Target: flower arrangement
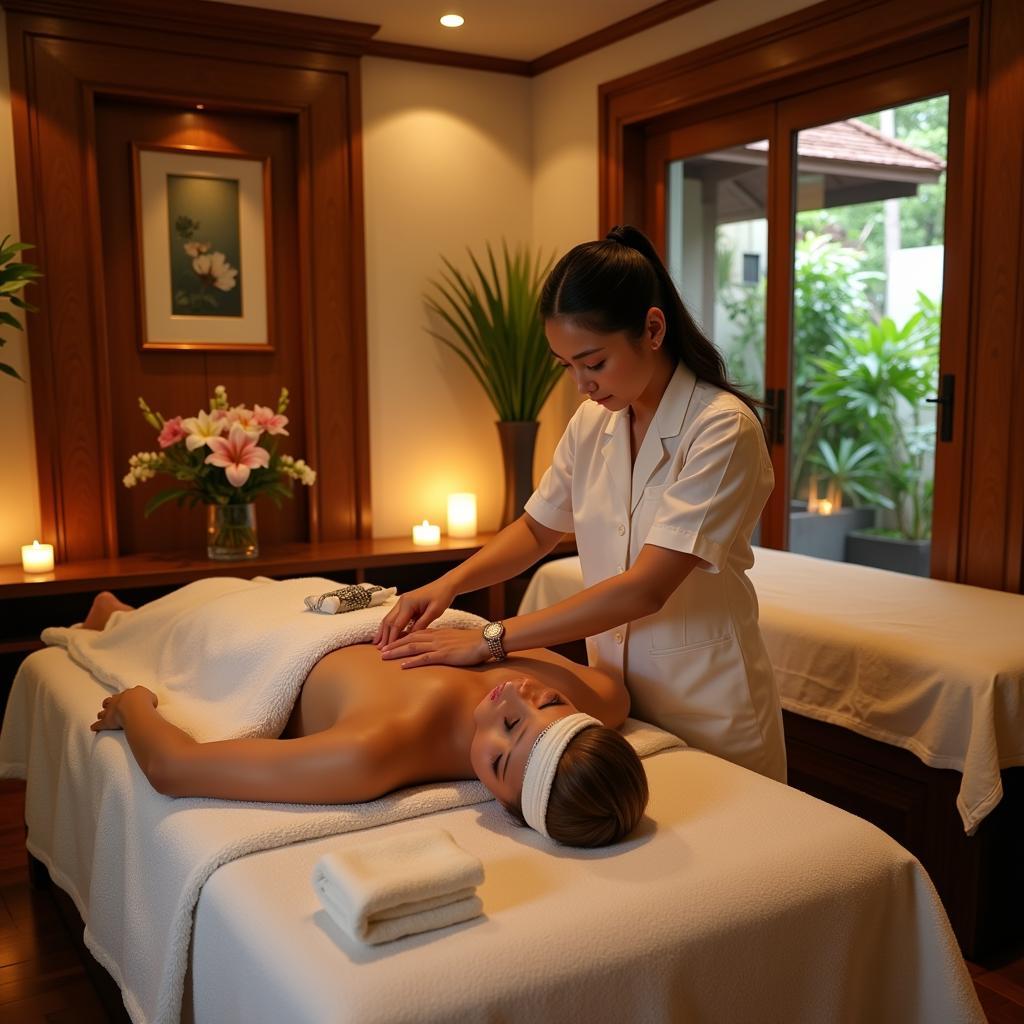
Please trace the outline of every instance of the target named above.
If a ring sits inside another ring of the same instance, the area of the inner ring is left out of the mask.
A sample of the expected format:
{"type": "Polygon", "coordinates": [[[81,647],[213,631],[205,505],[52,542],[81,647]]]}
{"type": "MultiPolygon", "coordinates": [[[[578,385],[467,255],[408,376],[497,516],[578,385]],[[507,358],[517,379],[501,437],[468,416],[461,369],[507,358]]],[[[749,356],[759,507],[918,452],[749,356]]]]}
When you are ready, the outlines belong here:
{"type": "Polygon", "coordinates": [[[252,410],[243,405],[230,406],[224,385],[216,387],[208,410],[200,410],[194,417],[165,419],[159,412],[154,412],[140,396],[139,405],[146,422],[158,432],[159,451],[139,452],[129,458],[129,471],[121,481],[129,489],[162,473],[173,477],[178,484],[155,495],[145,506],[146,517],[166,502],[177,500],[178,504],[222,506],[250,504],[258,496],[265,493],[279,506],[281,497],[292,497],[293,480],[311,487],[317,474],[305,461],[277,451],[279,437],[288,436],[286,409],[290,400],[287,388],[282,388],[276,409],[255,404],[252,410]]]}

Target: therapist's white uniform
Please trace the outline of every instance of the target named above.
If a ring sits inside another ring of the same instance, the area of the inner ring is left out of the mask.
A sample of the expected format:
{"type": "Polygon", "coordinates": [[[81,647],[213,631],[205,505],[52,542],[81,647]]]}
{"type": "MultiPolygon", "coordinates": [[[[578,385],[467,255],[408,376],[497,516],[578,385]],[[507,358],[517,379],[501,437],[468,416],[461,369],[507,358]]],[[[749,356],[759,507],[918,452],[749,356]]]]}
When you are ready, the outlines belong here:
{"type": "Polygon", "coordinates": [[[758,601],[745,571],[754,563],[750,538],[775,481],[760,422],[746,405],[730,393],[697,379],[682,363],[672,377],[631,469],[629,411],[611,412],[588,400],[574,414],[538,487],[524,509],[548,529],[575,533],[586,587],[626,570],[646,543],[695,555],[702,560],[655,614],[587,639],[589,664],[625,681],[632,699],[632,715],[673,732],[688,743],[780,781],[786,781],[786,763],[780,704],[771,666],[758,625],[758,601]]]}

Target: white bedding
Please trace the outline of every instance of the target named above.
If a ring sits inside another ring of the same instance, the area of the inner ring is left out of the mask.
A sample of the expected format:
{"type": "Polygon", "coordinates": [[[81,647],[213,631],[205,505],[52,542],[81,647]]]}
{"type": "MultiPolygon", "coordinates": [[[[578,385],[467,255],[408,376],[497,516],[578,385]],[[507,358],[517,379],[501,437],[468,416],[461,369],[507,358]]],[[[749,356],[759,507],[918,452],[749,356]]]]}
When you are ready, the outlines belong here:
{"type": "MultiPolygon", "coordinates": [[[[964,775],[956,803],[966,832],[971,834],[1002,797],[1000,769],[1024,763],[1024,596],[755,547],[755,563],[749,574],[758,595],[761,627],[774,668],[784,708],[908,750],[929,766],[957,770],[964,775]]],[[[577,558],[548,562],[536,572],[520,607],[521,613],[550,605],[578,591],[583,583],[577,558]]]]}
{"type": "MultiPolygon", "coordinates": [[[[320,909],[308,878],[320,855],[358,837],[321,838],[233,859],[205,882],[196,908],[186,1005],[197,1021],[248,1024],[404,1021],[429,1024],[492,1020],[528,1024],[567,1021],[785,1021],[789,1024],[869,1020],[876,1024],[980,1024],[984,1019],[940,902],[918,862],[874,827],[837,809],[701,752],[674,750],[647,759],[652,795],[648,818],[634,838],[617,849],[584,851],[553,847],[532,831],[517,827],[494,802],[437,810],[429,818],[484,863],[483,919],[373,949],[352,945],[320,909]]],[[[28,843],[88,916],[97,898],[123,916],[122,945],[159,931],[161,909],[150,902],[166,882],[153,865],[132,900],[105,887],[101,866],[107,846],[128,854],[146,849],[150,791],[137,771],[124,801],[104,787],[105,774],[129,756],[121,734],[92,735],[86,729],[105,690],[59,650],[47,649],[28,658],[18,677],[0,746],[3,774],[22,774],[11,752],[21,745],[30,768],[27,793],[28,843]],[[61,783],[71,761],[92,758],[91,795],[61,783]],[[27,723],[18,718],[19,702],[31,711],[27,723]]],[[[238,820],[272,811],[255,805],[159,798],[167,804],[160,837],[168,845],[192,843],[209,826],[230,838],[238,820]]],[[[420,820],[378,825],[378,833],[423,827],[420,820]]],[[[323,813],[323,809],[280,808],[280,816],[323,813]]]]}
{"type": "MultiPolygon", "coordinates": [[[[121,987],[126,1007],[136,1024],[170,1024],[179,1018],[195,903],[207,878],[221,865],[246,854],[316,837],[355,831],[492,798],[477,780],[410,788],[367,803],[329,807],[168,798],[155,792],[140,771],[121,732],[90,733],[89,728],[106,690],[60,649],[50,648],[26,658],[14,681],[0,737],[0,776],[27,778],[26,813],[28,850],[47,865],[56,881],[72,896],[85,922],[85,943],[121,987]]],[[[675,737],[631,720],[624,732],[641,756],[680,743],[675,737]]]]}
{"type": "MultiPolygon", "coordinates": [[[[429,820],[484,863],[483,919],[371,949],[353,944],[320,907],[306,880],[318,857],[359,838],[346,836],[295,845],[234,861],[218,870],[205,886],[196,910],[191,993],[195,1020],[231,1024],[454,1024],[495,1021],[505,1024],[665,1022],[822,1024],[841,1021],[877,1024],[961,1024],[985,1020],[933,887],[917,861],[872,826],[844,812],[702,752],[687,750],[661,753],[645,761],[652,793],[648,819],[637,836],[617,850],[589,851],[550,848],[539,836],[516,826],[494,801],[435,814],[429,820]]],[[[422,827],[422,822],[403,822],[379,828],[380,835],[422,827]]]]}

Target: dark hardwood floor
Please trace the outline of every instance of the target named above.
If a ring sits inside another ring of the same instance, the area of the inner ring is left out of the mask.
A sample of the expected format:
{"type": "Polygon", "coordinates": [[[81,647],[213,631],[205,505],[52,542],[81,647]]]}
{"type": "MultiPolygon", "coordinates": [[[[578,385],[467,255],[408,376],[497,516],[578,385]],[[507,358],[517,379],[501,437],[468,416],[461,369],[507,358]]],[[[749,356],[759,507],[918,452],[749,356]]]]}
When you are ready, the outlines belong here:
{"type": "MultiPolygon", "coordinates": [[[[127,1019],[123,1011],[109,1016],[89,974],[100,971],[79,942],[73,939],[65,922],[74,911],[69,899],[61,899],[58,889],[33,889],[29,883],[23,824],[24,783],[0,779],[0,1024],[100,1024],[127,1019]]],[[[1024,955],[1001,965],[968,965],[990,1024],[1024,1024],[1024,955]]],[[[81,925],[74,920],[75,936],[80,935],[81,925]]],[[[107,993],[113,984],[104,976],[107,993]]]]}

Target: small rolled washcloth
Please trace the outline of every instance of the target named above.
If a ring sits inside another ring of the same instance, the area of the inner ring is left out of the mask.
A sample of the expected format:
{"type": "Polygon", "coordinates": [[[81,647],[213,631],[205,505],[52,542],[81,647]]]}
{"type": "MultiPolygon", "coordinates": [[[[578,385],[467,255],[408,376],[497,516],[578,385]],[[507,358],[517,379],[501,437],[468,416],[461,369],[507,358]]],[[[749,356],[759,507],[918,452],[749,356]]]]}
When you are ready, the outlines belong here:
{"type": "Polygon", "coordinates": [[[482,903],[475,890],[485,877],[480,860],[459,847],[445,829],[424,829],[345,846],[342,850],[323,856],[314,867],[312,882],[318,897],[333,921],[349,936],[365,944],[379,944],[472,919],[482,913],[482,903]]]}
{"type": "Polygon", "coordinates": [[[305,596],[304,603],[309,610],[325,614],[336,614],[382,605],[396,594],[397,587],[385,588],[365,583],[354,585],[349,585],[317,595],[305,596]]]}

